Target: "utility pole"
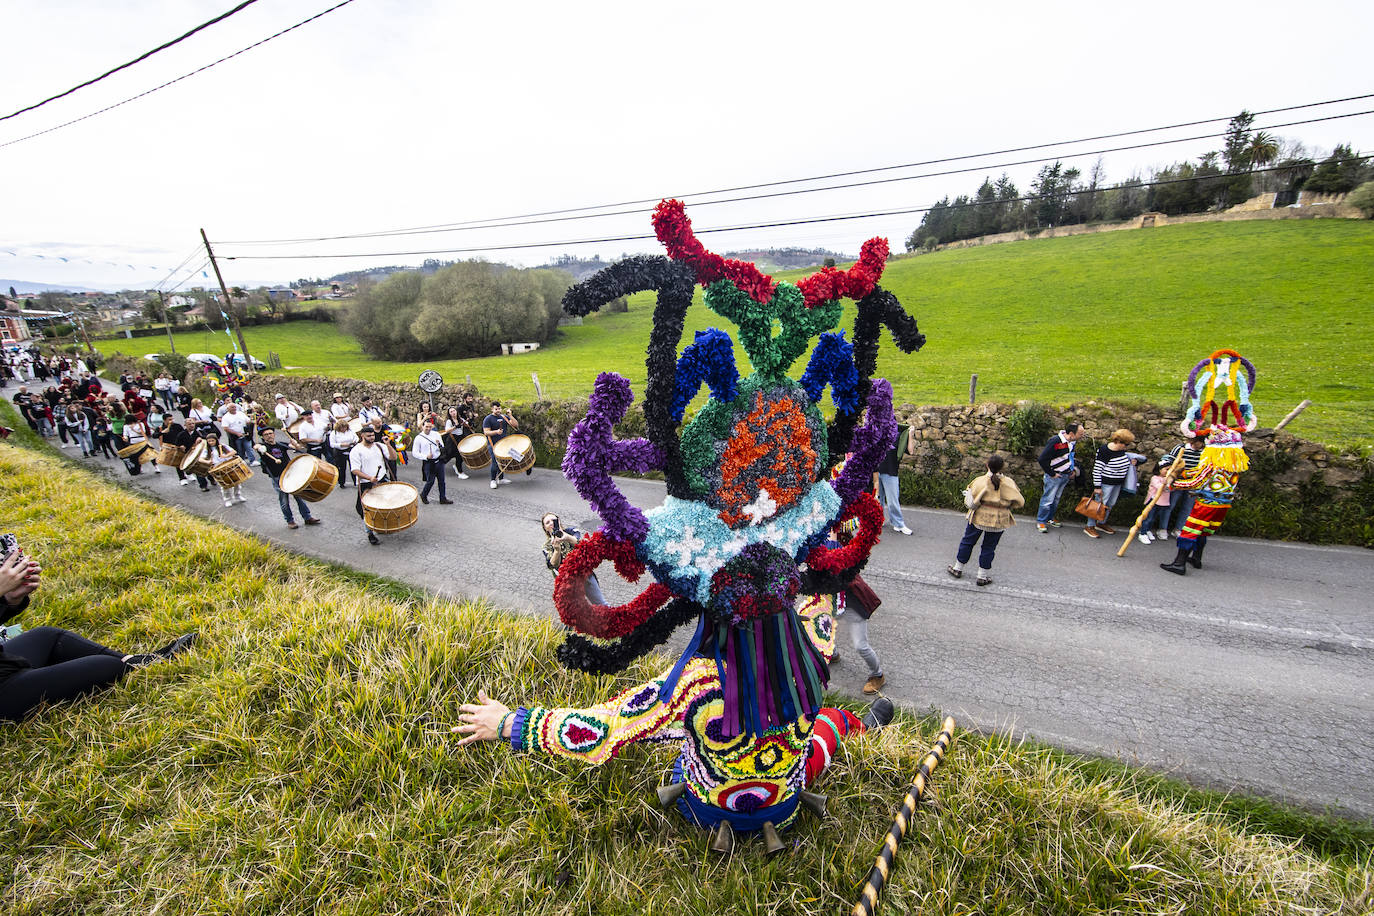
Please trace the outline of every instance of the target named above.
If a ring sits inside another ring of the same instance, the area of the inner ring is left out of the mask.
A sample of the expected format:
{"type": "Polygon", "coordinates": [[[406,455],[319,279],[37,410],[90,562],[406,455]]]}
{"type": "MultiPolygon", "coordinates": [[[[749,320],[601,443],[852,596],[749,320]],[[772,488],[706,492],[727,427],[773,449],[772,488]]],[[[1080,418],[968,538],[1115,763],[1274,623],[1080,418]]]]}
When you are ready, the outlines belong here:
{"type": "Polygon", "coordinates": [[[91,343],[88,335],[84,326],[84,320],[78,311],[74,310],[69,315],[69,317],[74,317],[83,339],[88,349],[88,351],[94,353],[95,350],[91,343]]]}
{"type": "Polygon", "coordinates": [[[224,311],[232,324],[245,359],[246,364],[244,368],[247,373],[252,373],[253,369],[251,357],[239,323],[232,309],[232,303],[210,244],[203,227],[200,232],[212,266],[216,274],[217,279],[224,298],[224,311]]]}
{"type": "Polygon", "coordinates": [[[169,340],[170,352],[175,357],[176,353],[171,326],[165,301],[161,290],[157,290],[157,293],[169,340]]]}

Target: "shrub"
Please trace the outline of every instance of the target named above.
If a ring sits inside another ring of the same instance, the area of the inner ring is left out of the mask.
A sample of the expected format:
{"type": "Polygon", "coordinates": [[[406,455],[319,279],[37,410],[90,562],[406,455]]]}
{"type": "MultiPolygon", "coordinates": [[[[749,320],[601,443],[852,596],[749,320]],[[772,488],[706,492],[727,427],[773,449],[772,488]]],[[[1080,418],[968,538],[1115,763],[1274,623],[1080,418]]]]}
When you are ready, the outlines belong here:
{"type": "Polygon", "coordinates": [[[1012,454],[1027,455],[1041,446],[1055,430],[1054,419],[1048,408],[1041,404],[1034,402],[1024,407],[1018,407],[1011,412],[1006,425],[1007,447],[1012,454]]]}
{"type": "Polygon", "coordinates": [[[184,379],[191,366],[190,361],[183,354],[166,354],[159,356],[157,361],[175,379],[184,379]]]}
{"type": "Polygon", "coordinates": [[[1360,211],[1365,218],[1374,220],[1374,181],[1368,181],[1355,188],[1348,196],[1346,202],[1360,211]]]}

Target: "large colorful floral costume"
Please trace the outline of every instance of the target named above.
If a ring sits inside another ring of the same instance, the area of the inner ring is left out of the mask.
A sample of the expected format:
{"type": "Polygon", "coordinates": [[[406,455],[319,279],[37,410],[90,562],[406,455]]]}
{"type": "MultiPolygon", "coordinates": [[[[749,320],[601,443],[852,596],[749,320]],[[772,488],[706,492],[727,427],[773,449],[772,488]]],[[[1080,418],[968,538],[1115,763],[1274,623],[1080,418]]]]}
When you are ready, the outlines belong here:
{"type": "Polygon", "coordinates": [[[1208,537],[1219,529],[1234,499],[1239,475],[1249,467],[1241,434],[1252,430],[1259,424],[1249,398],[1257,380],[1254,365],[1232,350],[1219,350],[1197,364],[1189,375],[1188,386],[1194,394],[1181,425],[1183,436],[1190,438],[1205,437],[1206,443],[1197,466],[1174,480],[1174,490],[1192,490],[1196,495],[1192,510],[1183,524],[1177,540],[1178,554],[1172,563],[1161,564],[1162,568],[1180,574],[1185,572],[1185,559],[1200,569],[1200,558],[1208,537]]]}
{"type": "Polygon", "coordinates": [[[601,764],[635,741],[681,741],[683,750],[668,780],[684,787],[676,803],[688,819],[708,827],[723,821],[740,830],[787,826],[795,817],[799,791],[825,766],[839,739],[860,725],[851,714],[821,707],[835,630],[829,598],[862,569],[881,531],[884,515],[867,488],[872,473],[897,434],[889,384],[873,378],[880,325],[887,325],[900,349],[911,353],[925,342],[914,321],[878,283],[889,249],[882,238],[866,242],[858,262],[848,272],[827,268],[795,284],[774,281],[750,264],[712,255],[695,239],[680,201],[663,201],[654,212],[655,230],[671,257],[636,257],[617,263],[568,291],[563,308],[584,316],[622,295],[652,289],[659,293],[647,357],[646,438],[616,441],[612,431],[633,400],[625,378],[602,372],[595,384],[587,415],[570,434],[563,472],[602,518],[604,527],[581,541],[559,567],[554,604],[569,633],[557,656],[567,666],[596,673],[615,672],[669,638],[675,628],[695,620],[696,632],[679,662],[660,676],[589,709],[518,708],[510,744],[601,764]],[[736,324],[754,372],[741,379],[727,332],[704,330],[677,356],[684,318],[698,281],[708,308],[736,324]],[[629,603],[613,608],[589,604],[583,583],[605,559],[630,582],[649,570],[655,581],[629,603]],[[612,480],[614,472],[661,470],[668,490],[664,504],[645,513],[631,505],[612,480]],[[845,297],[858,302],[853,344],[835,331],[845,297]],[[825,546],[832,526],[857,518],[859,531],[842,549],[825,546]],[[711,396],[678,435],[677,428],[704,382],[711,396]],[[827,426],[818,405],[829,386],[836,419],[827,426]],[[812,354],[799,380],[786,373],[808,348],[812,354]],[[833,481],[828,472],[848,451],[853,455],[833,481]]]}

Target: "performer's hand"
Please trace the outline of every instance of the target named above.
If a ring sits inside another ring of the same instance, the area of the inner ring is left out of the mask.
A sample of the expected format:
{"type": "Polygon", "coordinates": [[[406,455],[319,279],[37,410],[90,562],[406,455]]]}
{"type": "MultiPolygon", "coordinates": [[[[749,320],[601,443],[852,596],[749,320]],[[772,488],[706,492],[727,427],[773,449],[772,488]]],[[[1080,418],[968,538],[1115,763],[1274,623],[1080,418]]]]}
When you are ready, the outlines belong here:
{"type": "Polygon", "coordinates": [[[465,724],[453,727],[454,732],[465,735],[458,743],[461,747],[477,741],[494,741],[508,736],[500,733],[503,720],[510,711],[508,707],[501,703],[488,697],[484,689],[479,689],[477,704],[461,704],[459,720],[465,724]]]}

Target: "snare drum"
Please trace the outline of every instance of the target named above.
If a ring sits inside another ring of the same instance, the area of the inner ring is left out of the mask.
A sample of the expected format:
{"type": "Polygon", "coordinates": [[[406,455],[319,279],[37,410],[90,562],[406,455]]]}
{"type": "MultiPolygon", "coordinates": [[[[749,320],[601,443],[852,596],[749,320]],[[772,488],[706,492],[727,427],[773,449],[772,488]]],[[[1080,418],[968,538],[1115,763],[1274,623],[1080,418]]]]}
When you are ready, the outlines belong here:
{"type": "Polygon", "coordinates": [[[214,465],[209,474],[221,488],[228,488],[239,485],[253,476],[253,472],[241,457],[233,456],[214,465]]]}
{"type": "Polygon", "coordinates": [[[158,464],[164,467],[179,467],[186,454],[187,449],[185,447],[166,442],[164,442],[157,458],[158,464]]]}
{"type": "Polygon", "coordinates": [[[419,493],[416,487],[404,482],[387,482],[376,485],[361,495],[364,524],[373,531],[383,534],[397,533],[414,525],[418,519],[419,493]]]}
{"type": "Polygon", "coordinates": [[[209,476],[214,464],[205,455],[206,442],[202,440],[194,443],[183,458],[179,466],[183,472],[201,477],[209,476]]]}
{"type": "Polygon", "coordinates": [[[498,465],[502,472],[515,474],[522,471],[528,473],[532,471],[535,461],[535,453],[532,442],[529,437],[519,434],[504,436],[493,447],[498,465]]]}
{"type": "Polygon", "coordinates": [[[485,435],[481,434],[472,434],[463,438],[459,443],[458,449],[464,465],[468,470],[482,470],[490,464],[491,456],[485,435]]]}
{"type": "Polygon", "coordinates": [[[310,502],[320,502],[333,491],[338,481],[338,471],[334,465],[309,455],[302,455],[293,459],[282,472],[279,483],[282,492],[310,502]]]}

